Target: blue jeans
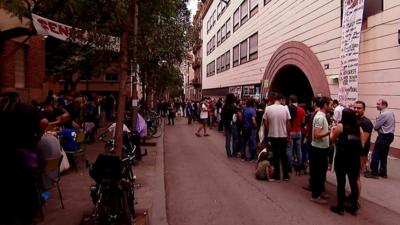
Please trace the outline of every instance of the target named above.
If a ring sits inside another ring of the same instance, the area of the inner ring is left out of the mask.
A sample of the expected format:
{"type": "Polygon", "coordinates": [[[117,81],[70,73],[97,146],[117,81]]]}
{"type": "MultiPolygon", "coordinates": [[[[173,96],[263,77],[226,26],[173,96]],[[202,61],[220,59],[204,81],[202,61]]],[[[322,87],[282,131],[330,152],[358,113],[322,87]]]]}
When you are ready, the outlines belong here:
{"type": "Polygon", "coordinates": [[[226,125],[225,128],[225,139],[226,137],[225,149],[228,156],[229,157],[233,155],[236,155],[238,151],[238,133],[237,128],[235,124],[231,125],[226,125]],[[232,144],[232,148],[231,146],[232,144]]]}
{"type": "Polygon", "coordinates": [[[386,176],[387,176],[387,159],[390,147],[390,145],[393,141],[394,139],[394,135],[392,134],[379,134],[376,140],[373,153],[372,154],[371,163],[370,168],[371,166],[371,174],[375,176],[379,175],[386,176]],[[379,174],[378,171],[378,166],[379,168],[379,174]]]}
{"type": "Polygon", "coordinates": [[[295,166],[301,166],[302,164],[302,159],[301,140],[301,132],[290,132],[291,138],[291,139],[288,143],[287,149],[288,165],[289,170],[291,170],[292,166],[293,155],[294,155],[296,159],[296,163],[295,166]]]}
{"type": "Polygon", "coordinates": [[[252,128],[245,128],[243,132],[242,158],[245,158],[249,160],[255,160],[256,158],[256,148],[255,150],[256,144],[256,129],[252,128]],[[247,153],[246,149],[248,144],[249,148],[248,154],[245,153],[247,153]]]}

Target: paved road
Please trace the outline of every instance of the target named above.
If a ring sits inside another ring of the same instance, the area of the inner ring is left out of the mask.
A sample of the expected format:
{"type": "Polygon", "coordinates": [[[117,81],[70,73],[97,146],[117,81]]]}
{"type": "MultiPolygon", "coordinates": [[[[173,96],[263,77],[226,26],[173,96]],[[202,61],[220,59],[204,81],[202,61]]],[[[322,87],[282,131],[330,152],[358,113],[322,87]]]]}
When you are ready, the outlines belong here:
{"type": "MultiPolygon", "coordinates": [[[[223,148],[224,138],[221,134],[214,131],[210,132],[211,136],[198,138],[194,134],[198,124],[190,126],[181,121],[177,121],[175,126],[166,126],[165,145],[165,162],[167,205],[167,217],[170,225],[233,225],[250,224],[255,225],[276,224],[316,224],[358,224],[362,225],[373,224],[400,224],[400,214],[388,209],[363,199],[361,201],[362,206],[357,217],[347,214],[340,216],[330,212],[328,205],[324,206],[318,205],[309,201],[310,193],[300,188],[307,183],[308,176],[293,177],[289,182],[267,182],[259,181],[254,178],[255,163],[247,163],[235,158],[227,158],[223,148]]],[[[335,204],[335,186],[327,184],[327,190],[331,197],[331,204],[335,204]]]]}

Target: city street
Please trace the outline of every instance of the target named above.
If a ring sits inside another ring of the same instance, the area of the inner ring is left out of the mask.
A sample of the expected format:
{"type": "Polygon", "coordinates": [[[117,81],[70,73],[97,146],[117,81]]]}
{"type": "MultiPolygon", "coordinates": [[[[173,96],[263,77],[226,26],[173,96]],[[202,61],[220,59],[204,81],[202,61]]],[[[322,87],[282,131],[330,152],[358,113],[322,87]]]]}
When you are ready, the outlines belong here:
{"type": "MultiPolygon", "coordinates": [[[[327,191],[330,197],[329,205],[318,205],[309,201],[310,193],[301,188],[307,184],[308,176],[292,176],[289,182],[266,182],[256,180],[254,176],[256,163],[244,162],[237,158],[227,158],[224,149],[224,136],[212,129],[209,137],[196,137],[195,132],[199,124],[187,125],[186,120],[176,121],[175,126],[165,126],[164,148],[165,152],[165,169],[167,213],[169,225],[206,225],[267,224],[381,224],[398,224],[400,220],[400,213],[395,209],[361,198],[361,209],[356,217],[346,213],[343,217],[333,213],[328,208],[336,203],[336,193],[335,186],[331,183],[326,183],[327,191]]],[[[382,183],[390,180],[378,179],[382,183]]]]}

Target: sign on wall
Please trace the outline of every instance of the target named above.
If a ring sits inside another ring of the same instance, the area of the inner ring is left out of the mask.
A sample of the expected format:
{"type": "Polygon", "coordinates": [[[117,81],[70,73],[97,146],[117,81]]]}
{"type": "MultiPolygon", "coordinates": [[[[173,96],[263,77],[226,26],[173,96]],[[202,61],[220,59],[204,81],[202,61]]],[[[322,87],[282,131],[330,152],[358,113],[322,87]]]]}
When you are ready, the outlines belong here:
{"type": "Polygon", "coordinates": [[[359,51],[361,28],[363,18],[364,0],[343,0],[343,17],[342,26],[341,47],[340,64],[339,87],[339,102],[346,106],[348,106],[358,99],[358,81],[359,59],[359,51]]]}
{"type": "MultiPolygon", "coordinates": [[[[78,28],[74,28],[70,26],[50,20],[46,18],[39,16],[33,13],[32,16],[33,24],[38,34],[43,35],[51,36],[58,39],[66,41],[72,39],[76,43],[82,44],[84,45],[88,44],[89,35],[87,31],[78,28]]],[[[120,52],[120,39],[117,37],[103,35],[99,34],[101,35],[96,35],[96,40],[91,43],[93,46],[99,49],[107,50],[116,52],[120,52]],[[105,42],[104,45],[100,43],[105,42]]]]}
{"type": "Polygon", "coordinates": [[[229,89],[229,93],[231,93],[235,95],[236,97],[240,98],[242,94],[242,86],[237,86],[233,87],[230,87],[229,89]]]}

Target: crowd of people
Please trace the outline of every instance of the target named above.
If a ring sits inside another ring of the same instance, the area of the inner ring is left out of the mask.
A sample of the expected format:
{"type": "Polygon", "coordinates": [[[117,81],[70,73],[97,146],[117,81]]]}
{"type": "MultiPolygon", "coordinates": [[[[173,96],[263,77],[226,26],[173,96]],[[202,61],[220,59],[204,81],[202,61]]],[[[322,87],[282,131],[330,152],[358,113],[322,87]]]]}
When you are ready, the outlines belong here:
{"type": "Polygon", "coordinates": [[[293,170],[297,174],[308,173],[310,177],[308,186],[303,187],[311,192],[311,201],[320,204],[327,204],[328,195],[325,191],[326,174],[328,170],[335,171],[337,182],[337,205],[330,207],[333,212],[343,215],[345,210],[355,216],[360,206],[359,201],[361,186],[360,176],[363,175],[367,178],[387,178],[387,159],[390,145],[393,141],[395,129],[395,120],[394,113],[389,110],[387,101],[379,99],[376,106],[380,113],[374,124],[365,115],[366,106],[364,102],[358,100],[351,106],[345,107],[338,102],[327,97],[314,97],[311,105],[299,104],[297,96],[293,95],[286,98],[278,93],[269,93],[267,100],[257,101],[251,98],[244,100],[237,98],[232,94],[228,94],[225,99],[217,99],[206,98],[198,102],[187,101],[185,109],[188,119],[188,124],[192,124],[192,119],[197,120],[200,124],[195,135],[199,137],[208,136],[207,127],[211,128],[217,124],[218,130],[224,132],[225,140],[225,151],[228,157],[238,157],[245,161],[257,162],[256,178],[271,181],[283,180],[288,181],[293,170]],[[373,129],[378,133],[374,148],[370,149],[373,129]],[[345,194],[346,176],[351,188],[351,193],[348,197],[345,194]],[[368,161],[369,150],[373,153],[368,161]]]}
{"type": "MultiPolygon", "coordinates": [[[[85,142],[90,143],[94,141],[94,136],[99,125],[100,113],[104,115],[105,119],[112,120],[114,115],[115,101],[113,96],[84,95],[77,93],[65,93],[61,92],[56,96],[51,90],[43,101],[34,101],[27,103],[21,101],[17,92],[13,91],[6,91],[0,97],[0,118],[1,130],[0,135],[2,146],[2,155],[0,165],[1,177],[6,183],[0,187],[1,200],[0,204],[2,213],[0,215],[0,224],[30,224],[37,214],[42,200],[40,194],[52,187],[52,180],[56,174],[49,174],[45,172],[46,160],[70,155],[65,153],[81,150],[77,138],[77,134],[83,134],[85,142]]],[[[62,161],[66,160],[73,164],[75,158],[65,157],[62,161]]]]}

